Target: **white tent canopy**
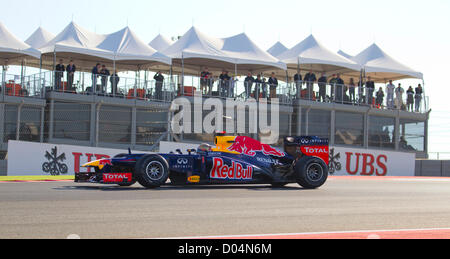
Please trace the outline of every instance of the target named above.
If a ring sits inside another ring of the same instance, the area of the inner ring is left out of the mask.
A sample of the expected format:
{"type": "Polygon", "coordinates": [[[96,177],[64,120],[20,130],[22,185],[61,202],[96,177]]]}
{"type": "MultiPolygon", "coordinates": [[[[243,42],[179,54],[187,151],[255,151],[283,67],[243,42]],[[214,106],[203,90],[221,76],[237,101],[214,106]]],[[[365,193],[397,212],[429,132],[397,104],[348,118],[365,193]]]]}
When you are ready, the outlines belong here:
{"type": "Polygon", "coordinates": [[[170,58],[164,56],[157,52],[142,41],[127,27],[115,33],[107,35],[100,35],[87,30],[72,22],[62,31],[62,32],[40,49],[47,58],[46,62],[48,66],[53,63],[53,55],[56,54],[57,58],[73,59],[79,69],[89,71],[97,63],[102,63],[112,67],[116,61],[118,70],[137,70],[138,66],[142,66],[154,62],[161,62],[165,64],[170,64],[170,58]]]}
{"type": "Polygon", "coordinates": [[[379,81],[398,80],[408,78],[412,78],[423,79],[423,74],[412,69],[402,64],[395,60],[378,47],[376,44],[373,44],[352,59],[352,60],[363,66],[365,70],[366,74],[370,75],[374,80],[379,81]]]}
{"type": "Polygon", "coordinates": [[[13,65],[20,64],[22,60],[27,58],[38,59],[40,58],[40,52],[22,41],[15,36],[0,22],[0,55],[1,65],[7,64],[8,65],[13,65]]]}
{"type": "Polygon", "coordinates": [[[157,37],[152,40],[149,44],[152,48],[158,51],[162,51],[166,49],[171,46],[174,42],[171,40],[160,34],[157,37]]]}
{"type": "Polygon", "coordinates": [[[266,51],[270,54],[275,57],[276,57],[288,50],[288,48],[280,42],[276,42],[269,50],[266,51]]]}
{"type": "Polygon", "coordinates": [[[276,57],[286,63],[290,69],[296,69],[299,64],[302,70],[313,70],[314,72],[337,73],[359,72],[361,69],[360,65],[337,54],[329,50],[319,43],[313,35],[311,35],[289,50],[276,57]]]}
{"type": "Polygon", "coordinates": [[[204,67],[208,67],[212,71],[218,73],[225,69],[233,71],[236,67],[238,72],[245,73],[254,68],[258,69],[285,68],[285,65],[269,54],[260,49],[244,34],[240,34],[236,36],[224,39],[214,38],[202,33],[197,28],[193,27],[170,47],[162,52],[173,59],[176,65],[183,63],[185,69],[184,73],[198,74],[204,67]]]}
{"type": "Polygon", "coordinates": [[[107,51],[115,56],[112,58],[119,63],[125,63],[129,65],[142,66],[148,65],[154,62],[158,63],[171,64],[171,59],[163,54],[159,53],[154,49],[140,40],[136,34],[128,27],[127,27],[117,32],[105,36],[104,40],[96,47],[99,49],[107,51]]]}
{"type": "Polygon", "coordinates": [[[352,59],[355,57],[341,50],[340,49],[337,53],[342,56],[348,59],[352,60],[352,59]]]}
{"type": "Polygon", "coordinates": [[[52,40],[54,37],[55,39],[55,35],[54,35],[43,28],[41,27],[40,27],[24,42],[26,43],[32,47],[36,49],[38,49],[42,47],[52,40]]]}
{"type": "Polygon", "coordinates": [[[286,65],[282,62],[265,51],[259,48],[244,32],[235,36],[223,39],[223,45],[221,49],[224,53],[231,57],[235,59],[236,64],[237,64],[241,67],[245,64],[248,70],[259,71],[267,71],[274,68],[285,70],[287,69],[286,65]]]}

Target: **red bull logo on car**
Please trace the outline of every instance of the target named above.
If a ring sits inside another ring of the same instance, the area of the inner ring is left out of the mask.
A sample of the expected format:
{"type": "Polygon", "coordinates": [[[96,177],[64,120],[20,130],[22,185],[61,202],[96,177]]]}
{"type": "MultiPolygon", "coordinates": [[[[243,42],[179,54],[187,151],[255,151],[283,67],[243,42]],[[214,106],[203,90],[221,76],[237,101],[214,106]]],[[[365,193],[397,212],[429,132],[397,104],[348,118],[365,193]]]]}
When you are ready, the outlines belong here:
{"type": "Polygon", "coordinates": [[[247,166],[246,170],[241,163],[233,161],[231,167],[225,164],[222,158],[213,158],[213,168],[210,175],[210,179],[237,180],[253,180],[253,166],[247,166]]]}
{"type": "Polygon", "coordinates": [[[269,145],[263,144],[260,142],[251,138],[247,137],[236,137],[236,138],[233,144],[228,150],[232,152],[235,152],[254,157],[257,153],[257,152],[261,152],[266,155],[271,156],[281,157],[285,157],[285,153],[282,152],[275,149],[269,145]]]}

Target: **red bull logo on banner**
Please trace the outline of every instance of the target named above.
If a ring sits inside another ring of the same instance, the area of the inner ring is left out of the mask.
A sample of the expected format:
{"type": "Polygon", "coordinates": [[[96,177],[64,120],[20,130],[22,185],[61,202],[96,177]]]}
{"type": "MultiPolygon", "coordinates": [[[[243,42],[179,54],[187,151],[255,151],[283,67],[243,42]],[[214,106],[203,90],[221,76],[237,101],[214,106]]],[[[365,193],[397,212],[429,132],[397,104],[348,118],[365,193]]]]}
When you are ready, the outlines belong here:
{"type": "Polygon", "coordinates": [[[234,152],[240,153],[249,156],[254,156],[258,153],[255,152],[261,152],[266,155],[271,156],[281,157],[285,157],[285,153],[282,152],[275,149],[269,145],[263,144],[260,142],[251,138],[247,137],[236,137],[236,138],[233,144],[229,149],[229,151],[234,152]]]}
{"type": "Polygon", "coordinates": [[[226,165],[223,160],[224,159],[218,158],[214,158],[213,161],[214,165],[210,175],[210,179],[221,179],[226,180],[224,179],[235,180],[253,180],[253,167],[249,166],[245,169],[241,163],[236,162],[232,162],[231,166],[226,165]]]}

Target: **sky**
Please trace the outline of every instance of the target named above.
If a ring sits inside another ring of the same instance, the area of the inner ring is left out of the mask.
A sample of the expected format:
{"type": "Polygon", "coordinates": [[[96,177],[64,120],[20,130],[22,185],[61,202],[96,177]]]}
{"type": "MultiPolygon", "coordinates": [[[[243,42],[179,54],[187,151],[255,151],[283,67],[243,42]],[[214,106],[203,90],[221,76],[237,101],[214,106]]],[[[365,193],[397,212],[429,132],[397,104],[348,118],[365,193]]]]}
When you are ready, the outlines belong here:
{"type": "Polygon", "coordinates": [[[374,42],[386,52],[400,62],[423,73],[425,78],[425,91],[430,100],[431,115],[429,131],[430,152],[450,152],[450,123],[449,108],[450,93],[447,85],[448,63],[450,59],[450,32],[450,0],[339,0],[317,0],[313,1],[287,0],[268,1],[264,0],[190,1],[174,0],[150,1],[146,0],[108,1],[79,0],[75,1],[33,0],[0,0],[1,11],[0,21],[19,38],[25,40],[40,26],[57,35],[72,21],[89,30],[102,34],[111,33],[128,26],[138,34],[145,42],[149,42],[160,33],[168,37],[181,36],[193,25],[205,33],[212,36],[224,38],[244,32],[265,51],[278,41],[290,48],[312,34],[328,48],[336,52],[340,49],[355,56],[374,42]]]}

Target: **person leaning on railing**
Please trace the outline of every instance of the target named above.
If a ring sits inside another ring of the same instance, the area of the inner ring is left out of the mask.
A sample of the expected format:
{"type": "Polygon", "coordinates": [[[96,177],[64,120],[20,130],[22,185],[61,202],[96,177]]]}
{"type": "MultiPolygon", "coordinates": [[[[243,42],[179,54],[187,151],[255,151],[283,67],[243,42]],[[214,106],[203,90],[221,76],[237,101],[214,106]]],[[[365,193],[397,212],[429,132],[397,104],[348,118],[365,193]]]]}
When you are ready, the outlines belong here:
{"type": "Polygon", "coordinates": [[[155,96],[156,100],[162,100],[162,92],[164,80],[165,79],[160,70],[155,74],[154,78],[155,82],[155,96]]]}
{"type": "Polygon", "coordinates": [[[387,105],[388,109],[394,109],[394,103],[395,105],[394,99],[395,85],[394,85],[392,80],[390,80],[388,85],[386,86],[387,98],[387,105]]]}
{"type": "Polygon", "coordinates": [[[62,80],[65,70],[65,66],[63,65],[63,61],[61,58],[59,61],[59,64],[56,65],[55,70],[55,90],[57,91],[61,90],[62,86],[62,80]]]}
{"type": "Polygon", "coordinates": [[[342,79],[340,74],[338,72],[336,79],[336,101],[340,103],[344,102],[343,101],[344,95],[344,86],[345,82],[342,79]]]}
{"type": "Polygon", "coordinates": [[[373,105],[373,101],[375,89],[375,82],[371,80],[371,78],[369,75],[368,80],[366,83],[367,100],[367,104],[372,105],[373,105]]]}
{"type": "Polygon", "coordinates": [[[414,97],[415,93],[412,87],[413,86],[410,86],[407,91],[407,110],[411,112],[415,111],[414,110],[414,97]]]}
{"type": "Polygon", "coordinates": [[[415,98],[415,108],[416,112],[420,112],[420,108],[423,97],[423,89],[420,83],[416,89],[415,98]]]}
{"type": "Polygon", "coordinates": [[[206,94],[205,93],[205,88],[207,92],[206,93],[210,93],[211,89],[211,84],[209,83],[211,75],[208,68],[206,66],[201,74],[200,81],[200,82],[202,94],[206,94]]]}
{"type": "Polygon", "coordinates": [[[307,94],[306,98],[309,100],[312,100],[313,98],[313,94],[314,94],[313,90],[314,84],[317,80],[316,75],[312,72],[314,71],[310,70],[309,73],[306,74],[304,78],[305,83],[306,81],[307,90],[307,94]]]}
{"type": "Polygon", "coordinates": [[[219,75],[220,83],[220,88],[221,96],[226,98],[229,97],[230,83],[231,78],[228,74],[228,71],[224,70],[220,76],[219,75]]]}
{"type": "Polygon", "coordinates": [[[101,76],[101,93],[105,93],[107,89],[107,85],[108,77],[110,76],[110,72],[106,67],[106,65],[102,65],[102,68],[100,72],[101,76]]]}
{"type": "Polygon", "coordinates": [[[96,90],[97,86],[97,80],[100,73],[101,68],[101,64],[99,63],[97,63],[96,66],[94,66],[91,72],[92,76],[92,87],[91,91],[94,92],[96,90]]]}
{"type": "Polygon", "coordinates": [[[66,68],[67,76],[67,90],[69,91],[73,91],[73,88],[74,74],[76,71],[76,67],[73,63],[73,60],[70,60],[69,65],[68,64],[66,68]]]}
{"type": "MultiPolygon", "coordinates": [[[[255,80],[251,72],[250,71],[244,81],[245,87],[245,97],[249,99],[255,80]]],[[[257,99],[257,97],[255,94],[255,98],[257,99]]]]}
{"type": "Polygon", "coordinates": [[[324,102],[326,102],[326,87],[328,79],[326,76],[326,73],[322,73],[321,77],[318,79],[319,91],[319,101],[324,102]]]}
{"type": "Polygon", "coordinates": [[[381,86],[376,94],[376,104],[377,108],[382,108],[383,103],[385,95],[383,89],[382,90],[381,86]]]}
{"type": "Polygon", "coordinates": [[[278,81],[276,77],[274,72],[273,72],[270,77],[268,82],[270,87],[270,98],[277,98],[277,95],[278,81]]]}
{"type": "Polygon", "coordinates": [[[111,75],[110,80],[112,91],[112,93],[114,96],[118,94],[118,85],[120,80],[120,76],[119,78],[117,70],[111,75]]]}

